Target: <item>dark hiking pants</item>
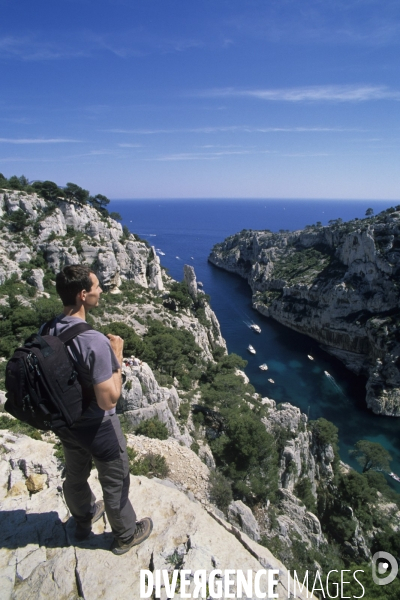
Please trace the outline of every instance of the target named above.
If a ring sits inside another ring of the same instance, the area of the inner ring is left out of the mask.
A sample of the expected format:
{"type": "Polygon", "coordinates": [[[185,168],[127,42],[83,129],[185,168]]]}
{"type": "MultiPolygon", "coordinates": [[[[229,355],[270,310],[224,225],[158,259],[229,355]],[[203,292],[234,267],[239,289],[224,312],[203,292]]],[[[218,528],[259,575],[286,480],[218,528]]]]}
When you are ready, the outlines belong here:
{"type": "Polygon", "coordinates": [[[58,430],[57,434],[61,441],[64,449],[66,468],[66,476],[63,486],[65,501],[73,517],[84,527],[89,527],[94,510],[95,498],[88,483],[93,459],[98,472],[99,480],[102,488],[106,514],[115,537],[121,542],[125,542],[132,537],[136,527],[136,514],[128,498],[129,488],[129,464],[126,449],[126,442],[120,426],[119,417],[115,414],[110,416],[104,416],[101,422],[95,427],[83,427],[58,430]]]}

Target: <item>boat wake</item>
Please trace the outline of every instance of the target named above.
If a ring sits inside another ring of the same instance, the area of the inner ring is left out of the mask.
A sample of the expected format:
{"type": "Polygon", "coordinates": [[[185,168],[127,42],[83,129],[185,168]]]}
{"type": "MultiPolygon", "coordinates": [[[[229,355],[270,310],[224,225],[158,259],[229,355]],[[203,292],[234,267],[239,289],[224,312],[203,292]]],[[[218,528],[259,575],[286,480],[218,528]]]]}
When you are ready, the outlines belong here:
{"type": "Polygon", "coordinates": [[[249,319],[243,319],[243,323],[248,327],[252,329],[257,329],[260,327],[253,321],[249,319]]]}
{"type": "Polygon", "coordinates": [[[325,371],[324,372],[325,375],[335,388],[339,393],[345,397],[345,395],[343,391],[337,383],[334,378],[329,372],[325,371]]]}

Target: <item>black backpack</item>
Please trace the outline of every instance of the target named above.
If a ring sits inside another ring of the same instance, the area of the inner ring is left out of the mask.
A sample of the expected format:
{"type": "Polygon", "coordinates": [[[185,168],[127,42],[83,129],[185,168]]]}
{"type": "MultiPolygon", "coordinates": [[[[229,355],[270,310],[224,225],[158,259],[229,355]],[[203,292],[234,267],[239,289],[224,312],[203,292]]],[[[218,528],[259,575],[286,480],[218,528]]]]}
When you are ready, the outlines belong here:
{"type": "MultiPolygon", "coordinates": [[[[79,334],[93,328],[85,322],[80,322],[59,335],[34,334],[25,341],[24,345],[16,350],[6,366],[6,375],[5,382],[7,393],[7,400],[5,404],[5,410],[13,416],[38,429],[45,430],[56,430],[65,426],[70,427],[81,417],[83,409],[83,393],[73,361],[65,345],[79,334]]],[[[49,331],[50,322],[42,327],[43,332],[49,331]]]]}

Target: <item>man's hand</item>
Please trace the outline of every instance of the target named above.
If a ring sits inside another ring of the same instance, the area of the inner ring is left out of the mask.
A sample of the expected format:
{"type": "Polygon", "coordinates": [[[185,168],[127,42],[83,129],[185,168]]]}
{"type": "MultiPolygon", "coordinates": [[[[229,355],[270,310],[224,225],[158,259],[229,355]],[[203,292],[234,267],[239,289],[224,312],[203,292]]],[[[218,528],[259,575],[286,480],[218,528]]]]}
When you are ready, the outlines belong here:
{"type": "Polygon", "coordinates": [[[118,361],[122,366],[124,340],[119,336],[111,334],[107,334],[107,336],[110,341],[110,345],[116,356],[118,361]]]}

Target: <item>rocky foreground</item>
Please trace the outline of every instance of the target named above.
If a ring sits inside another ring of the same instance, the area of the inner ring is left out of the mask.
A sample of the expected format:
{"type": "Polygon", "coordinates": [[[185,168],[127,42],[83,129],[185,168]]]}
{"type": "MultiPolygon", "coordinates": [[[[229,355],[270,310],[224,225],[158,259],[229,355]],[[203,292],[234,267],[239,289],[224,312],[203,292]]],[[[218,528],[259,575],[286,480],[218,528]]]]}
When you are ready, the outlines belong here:
{"type": "MultiPolygon", "coordinates": [[[[95,524],[91,536],[84,542],[77,542],[74,536],[74,523],[63,500],[62,489],[62,467],[54,455],[53,444],[1,431],[0,436],[1,459],[0,464],[0,599],[5,600],[47,599],[52,600],[100,600],[119,600],[125,598],[140,598],[139,580],[141,568],[152,571],[164,569],[169,571],[186,569],[192,573],[204,568],[208,573],[216,569],[254,570],[275,569],[279,571],[279,584],[276,589],[279,598],[287,598],[288,574],[284,566],[265,548],[256,543],[244,533],[220,517],[216,512],[178,490],[172,481],[165,481],[143,477],[131,477],[130,498],[139,518],[149,515],[154,519],[154,528],[149,540],[119,558],[108,551],[113,538],[106,516],[95,524]]],[[[97,497],[102,497],[97,472],[93,469],[90,484],[97,497]]],[[[297,598],[311,598],[304,593],[298,593],[297,598]]],[[[166,592],[162,587],[161,598],[167,600],[166,592]]],[[[168,445],[164,450],[175,453],[168,445]]],[[[266,592],[266,586],[261,584],[261,591],[266,592]]],[[[179,592],[173,597],[182,598],[179,592]]],[[[186,466],[184,457],[181,466],[186,466]]]]}
{"type": "Polygon", "coordinates": [[[396,207],[385,211],[374,217],[342,223],[340,219],[325,227],[318,224],[300,231],[275,233],[264,231],[245,230],[216,245],[209,257],[209,261],[217,266],[246,278],[253,292],[253,305],[259,312],[317,340],[330,352],[344,362],[350,370],[367,376],[366,399],[368,407],[377,414],[400,416],[400,309],[400,213],[396,207]]]}

